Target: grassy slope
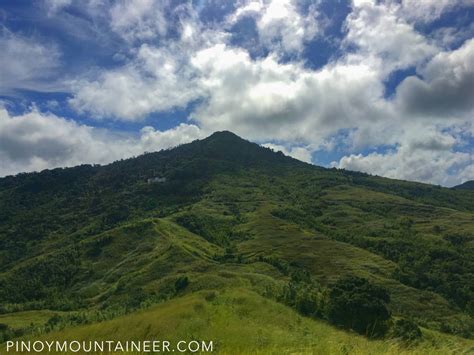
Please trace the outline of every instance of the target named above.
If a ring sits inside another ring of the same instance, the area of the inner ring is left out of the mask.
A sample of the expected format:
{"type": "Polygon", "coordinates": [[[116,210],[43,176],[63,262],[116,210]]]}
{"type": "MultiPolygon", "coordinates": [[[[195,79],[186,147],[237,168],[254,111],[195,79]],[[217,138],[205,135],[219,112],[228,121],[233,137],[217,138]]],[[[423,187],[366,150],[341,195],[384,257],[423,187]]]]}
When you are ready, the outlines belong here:
{"type": "MultiPolygon", "coordinates": [[[[470,349],[473,342],[424,330],[425,340],[415,348],[405,348],[394,341],[371,341],[357,335],[337,330],[323,322],[302,317],[290,309],[250,290],[262,293],[267,285],[276,285],[285,277],[268,264],[259,262],[244,264],[229,263],[222,265],[209,258],[221,249],[167,220],[152,219],[106,232],[113,235],[112,240],[92,264],[97,274],[95,281],[79,292],[93,300],[109,290],[109,297],[120,302],[127,295],[117,290],[120,281],[150,290],[161,290],[172,275],[186,273],[192,280],[187,290],[189,294],[142,311],[101,323],[79,327],[73,327],[46,335],[46,339],[107,339],[141,339],[147,337],[179,339],[215,339],[223,352],[271,353],[300,351],[337,354],[349,350],[353,353],[434,353],[442,354],[457,349],[470,349]],[[204,290],[220,290],[217,299],[209,302],[203,298],[209,292],[204,290]],[[166,274],[166,277],[156,277],[157,270],[166,274]],[[173,269],[165,273],[172,261],[173,269]]],[[[251,260],[261,253],[289,260],[296,260],[309,268],[320,281],[348,273],[353,273],[372,278],[389,286],[394,296],[393,307],[413,309],[425,314],[427,318],[438,317],[451,308],[443,301],[437,310],[432,299],[429,303],[417,302],[418,290],[408,290],[404,286],[387,279],[393,267],[393,263],[359,248],[304,231],[293,225],[269,215],[267,210],[261,209],[253,212],[257,216],[242,227],[252,231],[253,239],[239,243],[239,250],[251,260]]],[[[44,323],[54,312],[31,311],[1,316],[0,321],[14,328],[44,323]]],[[[85,240],[80,243],[86,245],[91,241],[85,240]]]]}
{"type": "MultiPolygon", "coordinates": [[[[206,202],[206,210],[202,209],[199,213],[210,213],[209,206],[216,205],[214,212],[217,214],[222,207],[217,204],[222,201],[241,201],[247,214],[247,222],[242,228],[254,236],[249,240],[238,243],[238,249],[247,257],[260,255],[273,256],[291,262],[295,262],[310,270],[317,278],[319,282],[328,283],[346,274],[354,274],[369,278],[388,287],[392,295],[392,311],[399,315],[408,316],[419,320],[423,325],[438,328],[442,324],[448,322],[459,324],[472,322],[471,318],[461,313],[438,294],[406,286],[393,279],[393,273],[396,267],[395,263],[371,252],[346,243],[342,243],[327,237],[325,233],[305,228],[304,223],[297,224],[272,216],[270,212],[275,209],[305,203],[304,199],[309,197],[309,204],[313,203],[310,192],[305,196],[298,196],[292,204],[274,195],[270,186],[265,189],[257,188],[257,184],[248,183],[249,176],[244,176],[240,186],[233,177],[232,189],[224,188],[230,184],[226,177],[213,186],[213,193],[206,202]]],[[[474,225],[471,213],[428,205],[398,196],[357,187],[341,185],[324,190],[324,195],[317,200],[319,205],[325,205],[323,216],[316,220],[332,219],[331,224],[326,229],[350,233],[365,234],[370,233],[382,239],[377,233],[385,231],[391,227],[398,228],[399,218],[408,217],[413,218],[415,231],[422,238],[436,239],[441,243],[446,243],[440,236],[433,233],[433,226],[438,225],[446,235],[452,232],[474,235],[474,225]],[[382,214],[373,212],[385,208],[390,212],[382,214]],[[371,206],[370,212],[365,208],[371,206]]],[[[286,198],[291,198],[292,191],[296,191],[297,180],[289,189],[290,193],[286,198]]]]}
{"type": "Polygon", "coordinates": [[[336,329],[322,322],[302,317],[290,309],[242,288],[223,289],[219,293],[199,292],[181,297],[133,314],[96,324],[76,327],[48,334],[39,338],[45,340],[86,340],[90,339],[105,340],[114,339],[118,340],[159,339],[175,342],[184,339],[213,340],[220,354],[270,354],[293,353],[334,354],[448,354],[461,350],[474,349],[474,341],[443,335],[435,332],[424,330],[424,341],[410,347],[403,346],[395,341],[371,341],[361,336],[336,329]]]}
{"type": "Polygon", "coordinates": [[[0,315],[0,323],[6,324],[12,328],[17,329],[26,328],[32,325],[40,326],[46,323],[49,319],[55,315],[60,314],[64,314],[64,312],[60,312],[47,310],[39,310],[37,311],[28,311],[5,314],[0,315]]]}

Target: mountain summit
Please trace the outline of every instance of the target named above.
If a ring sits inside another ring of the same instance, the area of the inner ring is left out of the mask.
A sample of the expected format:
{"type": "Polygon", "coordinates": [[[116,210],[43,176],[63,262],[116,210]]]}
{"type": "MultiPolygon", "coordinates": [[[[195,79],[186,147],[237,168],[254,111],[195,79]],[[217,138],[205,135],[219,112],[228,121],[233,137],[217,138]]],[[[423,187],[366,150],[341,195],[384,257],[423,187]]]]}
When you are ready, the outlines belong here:
{"type": "Polygon", "coordinates": [[[263,147],[255,143],[246,140],[229,131],[221,131],[214,133],[207,138],[189,143],[176,148],[176,154],[190,154],[195,158],[201,159],[205,158],[223,160],[233,164],[242,164],[246,166],[281,164],[294,164],[298,163],[295,159],[285,156],[280,152],[273,152],[271,149],[263,147]]]}

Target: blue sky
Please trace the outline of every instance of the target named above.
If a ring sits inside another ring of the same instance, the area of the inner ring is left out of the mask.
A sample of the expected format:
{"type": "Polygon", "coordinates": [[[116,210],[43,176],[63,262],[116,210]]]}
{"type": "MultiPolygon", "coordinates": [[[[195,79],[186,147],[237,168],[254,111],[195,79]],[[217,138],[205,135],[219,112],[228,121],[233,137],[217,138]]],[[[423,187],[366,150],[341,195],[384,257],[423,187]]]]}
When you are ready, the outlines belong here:
{"type": "Polygon", "coordinates": [[[218,130],[230,130],[243,137],[313,164],[363,171],[379,175],[451,186],[474,178],[473,150],[474,86],[474,2],[470,0],[385,0],[302,0],[178,1],[47,0],[43,1],[2,1],[0,7],[0,175],[87,163],[105,164],[114,160],[170,147],[204,137],[218,130]]]}

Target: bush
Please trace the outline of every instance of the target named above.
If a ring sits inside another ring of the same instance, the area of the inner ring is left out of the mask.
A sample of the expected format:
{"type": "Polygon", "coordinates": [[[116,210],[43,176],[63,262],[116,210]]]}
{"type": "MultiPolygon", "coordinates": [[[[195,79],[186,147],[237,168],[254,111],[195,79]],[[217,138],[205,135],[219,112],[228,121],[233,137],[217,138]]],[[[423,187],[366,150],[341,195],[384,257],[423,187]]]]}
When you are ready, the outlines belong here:
{"type": "Polygon", "coordinates": [[[458,234],[447,234],[449,235],[445,235],[443,238],[454,246],[461,246],[471,240],[470,239],[469,237],[458,234]]]}
{"type": "Polygon", "coordinates": [[[329,293],[326,309],[326,316],[331,323],[344,328],[352,329],[359,333],[372,337],[378,337],[384,335],[388,328],[387,322],[390,317],[390,313],[386,306],[390,299],[388,293],[385,288],[371,284],[367,279],[356,277],[346,277],[338,281],[333,287],[329,293]]]}
{"type": "Polygon", "coordinates": [[[210,291],[205,294],[204,298],[207,302],[211,302],[215,300],[217,296],[217,293],[214,291],[210,291]]]}
{"type": "Polygon", "coordinates": [[[125,302],[125,305],[127,309],[131,310],[140,308],[141,304],[147,299],[147,295],[142,288],[138,287],[134,287],[128,292],[127,293],[127,298],[125,302]]]}
{"type": "Polygon", "coordinates": [[[300,314],[307,316],[317,316],[319,309],[319,300],[318,293],[308,287],[307,289],[301,290],[296,296],[295,303],[295,307],[300,314]]]}
{"type": "Polygon", "coordinates": [[[407,342],[412,342],[417,340],[422,337],[422,333],[419,327],[413,322],[404,318],[396,320],[391,329],[391,337],[400,339],[407,342]]]}
{"type": "Polygon", "coordinates": [[[293,269],[290,273],[291,279],[283,289],[278,298],[280,302],[282,302],[295,309],[301,314],[305,316],[320,317],[321,315],[322,294],[319,286],[311,278],[310,274],[304,269],[293,269]]]}
{"type": "Polygon", "coordinates": [[[189,282],[189,280],[187,276],[180,276],[175,282],[175,289],[176,293],[178,293],[183,290],[188,286],[189,282]]]}
{"type": "Polygon", "coordinates": [[[7,324],[1,323],[0,324],[0,343],[2,343],[14,337],[14,334],[7,324]]]}

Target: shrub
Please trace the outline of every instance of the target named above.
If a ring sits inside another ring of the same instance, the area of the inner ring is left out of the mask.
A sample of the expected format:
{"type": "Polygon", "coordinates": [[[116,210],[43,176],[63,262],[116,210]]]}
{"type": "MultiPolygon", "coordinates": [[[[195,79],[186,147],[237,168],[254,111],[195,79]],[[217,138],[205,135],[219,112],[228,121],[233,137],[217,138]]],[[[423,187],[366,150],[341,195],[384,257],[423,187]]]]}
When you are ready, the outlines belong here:
{"type": "Polygon", "coordinates": [[[142,303],[143,302],[147,299],[147,295],[142,288],[138,287],[134,287],[129,291],[127,293],[127,298],[125,302],[125,304],[126,308],[131,310],[139,308],[142,303]]]}
{"type": "Polygon", "coordinates": [[[388,329],[387,322],[390,317],[390,313],[386,306],[390,299],[388,293],[385,288],[371,284],[367,279],[356,277],[346,277],[338,281],[333,287],[329,293],[326,309],[326,316],[330,322],[338,326],[355,330],[357,332],[372,337],[376,337],[384,335],[388,329]]]}
{"type": "Polygon", "coordinates": [[[187,276],[180,276],[175,282],[175,289],[176,293],[178,293],[183,290],[188,286],[189,282],[189,280],[187,276]]]}
{"type": "Polygon", "coordinates": [[[12,329],[10,329],[8,325],[3,323],[0,323],[0,343],[2,343],[14,337],[14,333],[13,333],[12,329]]]}
{"type": "Polygon", "coordinates": [[[205,294],[204,298],[207,302],[211,302],[215,300],[217,296],[217,293],[214,291],[210,291],[205,294]]]}
{"type": "Polygon", "coordinates": [[[417,340],[422,337],[422,332],[416,324],[410,320],[404,319],[403,318],[396,320],[391,329],[391,337],[400,339],[407,342],[412,342],[417,340]]]}
{"type": "Polygon", "coordinates": [[[459,234],[450,234],[446,235],[442,238],[449,242],[454,246],[461,246],[467,242],[468,242],[470,238],[467,237],[459,234]]]}
{"type": "Polygon", "coordinates": [[[295,307],[302,315],[309,316],[316,316],[319,310],[319,299],[318,295],[313,289],[307,288],[297,293],[295,301],[295,307]]]}

